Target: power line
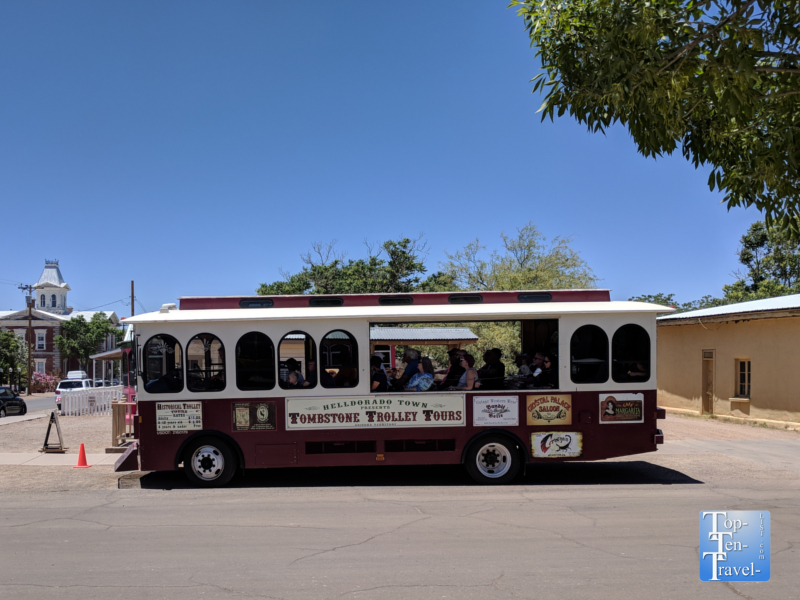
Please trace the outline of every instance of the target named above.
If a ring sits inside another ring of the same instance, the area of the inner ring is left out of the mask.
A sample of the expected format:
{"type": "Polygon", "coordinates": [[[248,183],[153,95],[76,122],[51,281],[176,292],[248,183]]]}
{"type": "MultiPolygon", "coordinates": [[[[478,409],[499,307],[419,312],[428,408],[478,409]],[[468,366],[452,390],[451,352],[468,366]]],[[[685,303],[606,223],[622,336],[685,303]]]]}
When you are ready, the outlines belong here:
{"type": "Polygon", "coordinates": [[[143,305],[139,300],[140,299],[136,298],[135,299],[136,302],[145,313],[149,312],[143,305]]]}
{"type": "Polygon", "coordinates": [[[117,303],[121,302],[125,305],[129,305],[129,303],[125,303],[124,299],[120,299],[108,303],[91,308],[87,309],[81,309],[87,311],[94,310],[117,303]]]}

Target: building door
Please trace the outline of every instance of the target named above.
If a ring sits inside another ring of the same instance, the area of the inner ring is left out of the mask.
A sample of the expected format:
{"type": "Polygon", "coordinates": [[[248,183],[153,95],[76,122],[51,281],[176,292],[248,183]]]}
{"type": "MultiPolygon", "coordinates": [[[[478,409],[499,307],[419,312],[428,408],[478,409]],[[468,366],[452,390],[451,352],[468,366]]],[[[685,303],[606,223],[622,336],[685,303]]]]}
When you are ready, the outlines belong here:
{"type": "Polygon", "coordinates": [[[702,407],[701,414],[713,414],[714,410],[714,350],[703,350],[702,369],[702,407]]]}

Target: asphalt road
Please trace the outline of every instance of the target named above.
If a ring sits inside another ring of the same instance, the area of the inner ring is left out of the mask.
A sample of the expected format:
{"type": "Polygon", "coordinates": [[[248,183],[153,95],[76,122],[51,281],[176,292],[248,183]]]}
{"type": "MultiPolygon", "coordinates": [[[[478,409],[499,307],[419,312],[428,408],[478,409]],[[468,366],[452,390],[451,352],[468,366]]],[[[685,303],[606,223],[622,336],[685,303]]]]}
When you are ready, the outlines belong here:
{"type": "Polygon", "coordinates": [[[23,395],[22,397],[25,401],[29,412],[35,412],[47,410],[54,410],[56,406],[55,401],[55,396],[53,395],[46,397],[33,397],[29,398],[23,395]]]}
{"type": "Polygon", "coordinates": [[[118,484],[125,489],[55,491],[36,494],[0,491],[2,539],[0,546],[0,598],[72,599],[319,598],[447,598],[462,599],[555,598],[604,599],[677,598],[783,600],[799,597],[800,583],[796,545],[800,537],[800,474],[696,448],[681,452],[677,450],[614,461],[541,466],[510,487],[475,487],[459,467],[295,469],[249,473],[228,490],[190,490],[181,474],[126,475],[118,484]],[[772,518],[772,580],[764,583],[701,583],[698,576],[698,513],[703,510],[770,510],[772,518]]]}

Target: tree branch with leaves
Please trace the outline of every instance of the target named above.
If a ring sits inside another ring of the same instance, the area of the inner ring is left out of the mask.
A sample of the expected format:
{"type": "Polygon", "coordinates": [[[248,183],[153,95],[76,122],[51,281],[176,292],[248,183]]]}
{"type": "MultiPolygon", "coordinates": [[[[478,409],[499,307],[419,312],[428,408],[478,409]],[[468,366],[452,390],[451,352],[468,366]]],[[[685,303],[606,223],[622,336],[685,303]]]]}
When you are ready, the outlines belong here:
{"type": "Polygon", "coordinates": [[[643,157],[654,157],[679,151],[696,167],[710,165],[709,188],[722,190],[727,208],[753,206],[764,213],[767,224],[800,234],[800,30],[797,26],[800,0],[658,0],[636,1],[612,0],[514,0],[510,5],[516,7],[544,71],[535,77],[533,90],[545,91],[542,119],[567,113],[595,133],[619,122],[627,128],[643,157]]]}

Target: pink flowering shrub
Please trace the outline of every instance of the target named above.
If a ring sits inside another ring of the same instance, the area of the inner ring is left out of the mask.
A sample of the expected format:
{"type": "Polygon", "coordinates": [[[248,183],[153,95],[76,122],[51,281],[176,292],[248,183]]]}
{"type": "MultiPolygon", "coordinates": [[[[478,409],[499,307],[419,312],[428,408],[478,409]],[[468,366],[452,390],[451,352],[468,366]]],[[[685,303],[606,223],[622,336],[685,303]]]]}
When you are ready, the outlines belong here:
{"type": "Polygon", "coordinates": [[[36,372],[32,374],[31,383],[31,392],[35,393],[54,392],[61,378],[52,374],[45,374],[36,372]]]}

